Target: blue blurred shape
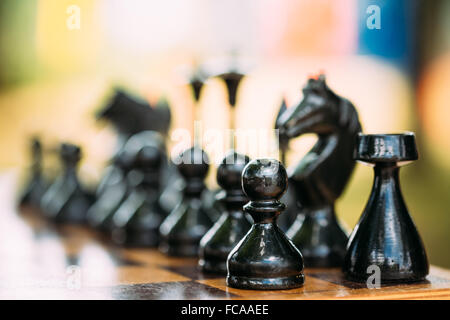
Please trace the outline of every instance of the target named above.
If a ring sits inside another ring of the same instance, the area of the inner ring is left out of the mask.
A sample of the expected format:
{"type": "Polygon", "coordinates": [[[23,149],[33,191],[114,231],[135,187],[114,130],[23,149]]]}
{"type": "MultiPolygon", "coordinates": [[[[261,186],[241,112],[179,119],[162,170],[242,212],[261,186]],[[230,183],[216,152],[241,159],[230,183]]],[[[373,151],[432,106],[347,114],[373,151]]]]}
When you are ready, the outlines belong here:
{"type": "Polygon", "coordinates": [[[358,52],[362,54],[375,55],[384,58],[406,70],[404,71],[414,72],[414,67],[416,42],[417,12],[420,0],[358,0],[358,15],[359,43],[358,52]]]}

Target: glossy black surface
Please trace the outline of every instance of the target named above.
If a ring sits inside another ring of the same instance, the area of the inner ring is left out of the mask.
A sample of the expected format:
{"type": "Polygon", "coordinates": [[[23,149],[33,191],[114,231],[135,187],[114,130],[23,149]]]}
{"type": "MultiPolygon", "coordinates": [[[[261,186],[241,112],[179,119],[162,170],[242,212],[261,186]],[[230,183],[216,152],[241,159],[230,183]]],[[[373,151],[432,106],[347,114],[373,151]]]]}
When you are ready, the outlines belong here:
{"type": "Polygon", "coordinates": [[[145,100],[139,97],[130,94],[116,87],[113,97],[108,102],[96,115],[97,119],[103,119],[108,121],[115,127],[119,134],[129,137],[137,133],[148,130],[156,131],[164,135],[167,134],[170,124],[171,118],[171,114],[169,106],[165,100],[160,100],[157,105],[152,106],[145,100]]]}
{"type": "Polygon", "coordinates": [[[244,75],[236,71],[229,71],[231,72],[224,73],[219,75],[218,77],[222,79],[225,83],[227,88],[228,94],[229,105],[233,108],[236,104],[236,100],[238,88],[242,79],[243,79],[244,75]]]}
{"type": "Polygon", "coordinates": [[[97,190],[101,189],[102,191],[97,195],[97,199],[88,210],[87,215],[87,222],[92,227],[101,229],[102,224],[104,227],[106,219],[114,213],[127,194],[128,186],[126,177],[132,168],[132,157],[125,150],[121,150],[114,158],[114,165],[110,166],[108,172],[106,172],[108,179],[103,181],[104,185],[100,185],[97,190]]]}
{"type": "Polygon", "coordinates": [[[47,188],[47,184],[43,176],[42,171],[42,146],[40,140],[35,137],[31,141],[31,157],[32,163],[29,172],[29,179],[23,192],[20,198],[20,205],[28,205],[39,209],[41,199],[45,192],[47,188]]]}
{"type": "MultiPolygon", "coordinates": [[[[142,132],[156,131],[164,137],[167,136],[171,121],[171,113],[170,108],[166,100],[160,99],[156,105],[150,105],[146,100],[130,94],[121,89],[116,88],[112,97],[96,114],[98,120],[104,120],[115,129],[117,136],[117,145],[116,150],[111,158],[115,160],[129,139],[133,136],[142,132]]],[[[117,186],[118,175],[122,174],[123,169],[117,161],[113,161],[104,171],[96,192],[97,199],[101,198],[103,192],[111,186],[117,186]]],[[[164,172],[162,176],[162,186],[169,183],[168,178],[170,174],[164,172]]],[[[163,170],[167,171],[166,165],[163,170]]]]}
{"type": "Polygon", "coordinates": [[[347,278],[354,281],[365,282],[368,278],[367,268],[372,265],[380,267],[381,283],[398,283],[424,280],[429,271],[429,265],[423,244],[419,234],[410,216],[402,195],[399,182],[399,162],[410,161],[418,158],[414,136],[411,132],[406,134],[384,135],[359,135],[355,156],[357,160],[374,164],[374,182],[369,200],[363,213],[350,238],[348,248],[343,267],[343,272],[347,278]]]}
{"type": "Polygon", "coordinates": [[[109,236],[113,233],[114,225],[113,218],[118,210],[124,210],[130,213],[136,210],[141,202],[143,197],[138,197],[133,193],[139,185],[143,184],[144,176],[143,169],[139,164],[137,156],[141,149],[147,146],[161,150],[162,163],[166,162],[165,153],[165,144],[164,137],[156,131],[144,131],[134,135],[128,139],[125,145],[117,158],[117,165],[121,168],[122,178],[117,180],[117,184],[111,184],[97,201],[100,206],[92,208],[92,213],[96,217],[94,226],[109,236]],[[124,205],[125,209],[120,208],[124,205]]]}
{"type": "Polygon", "coordinates": [[[204,183],[209,167],[207,155],[204,151],[197,147],[193,147],[183,152],[175,161],[179,171],[185,182],[183,189],[183,197],[180,202],[166,218],[163,222],[160,227],[161,242],[159,247],[161,251],[169,255],[178,256],[197,256],[198,254],[200,240],[210,228],[213,223],[210,212],[208,212],[202,204],[202,194],[206,188],[204,183]]]}
{"type": "Polygon", "coordinates": [[[135,161],[136,163],[135,167],[139,170],[142,175],[141,182],[135,186],[131,193],[114,214],[112,219],[113,224],[112,239],[116,244],[137,247],[156,247],[159,243],[159,228],[166,214],[159,205],[158,199],[160,195],[160,182],[162,163],[166,157],[163,154],[164,151],[157,145],[146,144],[137,152],[135,161]]]}
{"type": "MultiPolygon", "coordinates": [[[[283,215],[280,215],[278,219],[278,225],[282,230],[286,232],[296,219],[298,215],[299,211],[295,194],[293,187],[289,187],[286,192],[281,199],[282,202],[286,204],[287,207],[283,215]]],[[[287,168],[286,156],[289,149],[289,138],[285,135],[279,135],[279,130],[280,118],[282,114],[284,114],[287,108],[286,100],[283,98],[277,115],[274,127],[277,131],[279,143],[279,157],[282,164],[287,168]]]]}
{"type": "Polygon", "coordinates": [[[272,159],[258,159],[250,162],[245,168],[242,175],[242,189],[251,201],[244,206],[244,211],[252,216],[254,223],[247,235],[238,243],[228,256],[227,265],[227,285],[235,288],[263,290],[286,289],[300,287],[304,284],[303,261],[301,253],[277,225],[276,221],[279,214],[286,208],[279,200],[286,190],[288,181],[286,170],[279,161],[272,159]]]}
{"type": "Polygon", "coordinates": [[[357,113],[351,102],[337,95],[327,87],[323,74],[316,79],[309,79],[307,84],[303,91],[304,95],[303,99],[299,105],[288,109],[279,117],[277,126],[280,131],[280,136],[290,139],[309,133],[313,133],[317,135],[318,140],[309,152],[303,157],[299,163],[289,169],[289,184],[293,189],[299,208],[298,218],[286,233],[301,251],[304,257],[306,267],[341,267],[344,258],[347,240],[347,235],[338,222],[334,211],[335,201],[339,198],[347,184],[356,164],[353,156],[357,134],[362,130],[357,113]]]}
{"type": "Polygon", "coordinates": [[[248,220],[243,211],[243,207],[249,200],[242,191],[241,182],[241,175],[244,168],[250,160],[247,156],[239,154],[234,151],[230,151],[227,156],[223,159],[217,171],[217,181],[224,192],[218,195],[224,206],[224,210],[218,221],[214,225],[205,235],[200,242],[199,260],[199,264],[203,271],[212,273],[223,274],[227,273],[226,264],[227,258],[229,253],[246,234],[252,225],[248,220]]]}
{"type": "Polygon", "coordinates": [[[47,217],[51,218],[54,222],[61,223],[71,223],[78,224],[86,222],[86,213],[91,203],[91,199],[88,194],[83,188],[78,180],[77,171],[77,167],[81,157],[81,149],[75,145],[67,143],[62,143],[60,150],[60,156],[63,169],[62,173],[49,188],[43,196],[41,202],[41,207],[47,217]]]}

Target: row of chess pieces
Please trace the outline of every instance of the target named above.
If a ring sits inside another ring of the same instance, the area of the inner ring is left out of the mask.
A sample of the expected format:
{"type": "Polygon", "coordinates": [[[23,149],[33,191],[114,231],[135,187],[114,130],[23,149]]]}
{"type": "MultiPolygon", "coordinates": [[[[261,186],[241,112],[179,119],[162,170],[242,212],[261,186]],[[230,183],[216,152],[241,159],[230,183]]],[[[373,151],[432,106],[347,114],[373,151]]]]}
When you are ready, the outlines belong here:
{"type": "Polygon", "coordinates": [[[38,207],[44,216],[58,224],[85,224],[105,234],[114,244],[132,247],[154,247],[171,256],[199,257],[199,266],[203,272],[227,275],[227,285],[247,289],[285,289],[298,287],[304,284],[304,267],[341,267],[347,280],[367,282],[370,267],[379,266],[382,284],[421,281],[427,276],[429,267],[423,244],[408,212],[401,194],[398,175],[399,165],[418,158],[414,134],[362,134],[356,109],[348,100],[337,95],[327,85],[323,76],[309,79],[303,91],[304,97],[297,106],[281,108],[275,125],[285,146],[294,138],[306,133],[317,133],[318,141],[288,175],[282,163],[274,159],[256,159],[250,162],[250,158],[230,149],[217,169],[217,180],[220,190],[210,191],[204,182],[210,167],[207,154],[198,145],[186,150],[176,159],[168,160],[164,131],[168,130],[168,109],[166,105],[140,109],[139,102],[119,91],[100,115],[108,118],[127,141],[114,156],[94,194],[85,191],[77,178],[77,165],[81,157],[81,149],[76,145],[63,143],[59,152],[63,169],[59,177],[47,188],[42,172],[42,146],[36,138],[32,144],[33,161],[31,178],[20,204],[38,207]],[[333,206],[347,184],[356,160],[374,165],[375,179],[371,195],[360,220],[349,238],[339,224],[333,206]],[[142,112],[151,112],[136,133],[136,126],[128,127],[126,119],[132,112],[136,118],[142,118],[142,112]],[[278,226],[284,212],[295,215],[293,219],[278,226]]]}

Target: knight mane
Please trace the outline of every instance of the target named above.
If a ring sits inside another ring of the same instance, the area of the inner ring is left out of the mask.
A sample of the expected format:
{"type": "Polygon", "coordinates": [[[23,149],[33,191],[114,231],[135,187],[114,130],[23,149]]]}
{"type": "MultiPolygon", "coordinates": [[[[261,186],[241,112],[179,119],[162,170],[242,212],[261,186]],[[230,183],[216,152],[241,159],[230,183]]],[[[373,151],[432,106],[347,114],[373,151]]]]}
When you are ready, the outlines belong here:
{"type": "Polygon", "coordinates": [[[354,106],[349,100],[336,95],[339,100],[338,106],[340,115],[339,120],[340,125],[347,128],[349,132],[355,134],[362,131],[362,127],[359,118],[357,110],[354,106]]]}
{"type": "Polygon", "coordinates": [[[333,91],[328,86],[326,82],[325,75],[321,74],[316,78],[309,78],[307,83],[303,90],[305,94],[312,92],[318,94],[326,94],[328,98],[335,100],[338,107],[339,117],[339,123],[341,127],[346,127],[350,133],[356,134],[362,130],[357,111],[353,104],[347,99],[340,96],[333,91]]]}

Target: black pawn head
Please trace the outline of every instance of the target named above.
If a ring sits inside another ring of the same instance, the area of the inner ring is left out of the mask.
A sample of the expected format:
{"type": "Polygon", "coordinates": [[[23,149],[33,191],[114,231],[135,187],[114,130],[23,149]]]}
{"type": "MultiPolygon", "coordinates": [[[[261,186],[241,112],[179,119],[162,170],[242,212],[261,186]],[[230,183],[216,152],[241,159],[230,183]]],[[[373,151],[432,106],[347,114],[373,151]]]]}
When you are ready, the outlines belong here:
{"type": "Polygon", "coordinates": [[[155,146],[144,146],[139,151],[136,158],[136,163],[138,167],[143,169],[146,170],[158,170],[162,163],[162,157],[160,149],[155,146]]]}
{"type": "Polygon", "coordinates": [[[237,153],[235,151],[231,151],[222,161],[218,168],[217,173],[217,181],[220,186],[225,190],[237,190],[242,193],[241,180],[242,172],[247,164],[250,162],[250,158],[248,156],[237,153]]]}
{"type": "Polygon", "coordinates": [[[78,146],[73,144],[67,143],[62,143],[60,149],[60,156],[63,163],[67,166],[76,166],[77,164],[80,160],[82,155],[81,154],[81,148],[78,146]]]}
{"type": "Polygon", "coordinates": [[[278,160],[272,159],[257,159],[250,162],[245,168],[242,174],[242,187],[244,192],[251,201],[256,201],[256,202],[273,200],[274,201],[278,201],[287,190],[288,182],[288,178],[287,173],[283,165],[278,160]]]}
{"type": "Polygon", "coordinates": [[[286,171],[282,164],[278,160],[272,159],[257,159],[250,162],[245,168],[242,174],[242,188],[244,192],[251,201],[244,206],[245,211],[250,214],[255,222],[271,223],[274,222],[278,215],[285,209],[285,205],[280,202],[279,200],[287,189],[288,183],[288,179],[286,171]]]}
{"type": "Polygon", "coordinates": [[[157,147],[148,145],[141,148],[138,152],[136,156],[136,167],[143,172],[143,185],[150,187],[159,187],[159,178],[160,170],[162,163],[162,155],[161,150],[157,147]]]}
{"type": "Polygon", "coordinates": [[[193,147],[186,150],[177,157],[174,162],[177,164],[177,168],[181,175],[186,181],[186,187],[185,191],[189,193],[200,193],[205,187],[204,183],[204,179],[206,178],[209,168],[209,160],[207,154],[201,149],[197,147],[193,147]]]}
{"type": "Polygon", "coordinates": [[[379,163],[402,163],[417,160],[418,158],[418,154],[416,146],[414,133],[410,132],[399,134],[358,134],[355,153],[355,159],[360,161],[374,164],[379,163]]]}
{"type": "Polygon", "coordinates": [[[113,160],[114,164],[122,170],[125,171],[127,171],[131,169],[133,164],[134,159],[133,158],[129,153],[124,150],[121,150],[114,158],[113,160]]]}

